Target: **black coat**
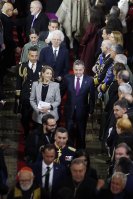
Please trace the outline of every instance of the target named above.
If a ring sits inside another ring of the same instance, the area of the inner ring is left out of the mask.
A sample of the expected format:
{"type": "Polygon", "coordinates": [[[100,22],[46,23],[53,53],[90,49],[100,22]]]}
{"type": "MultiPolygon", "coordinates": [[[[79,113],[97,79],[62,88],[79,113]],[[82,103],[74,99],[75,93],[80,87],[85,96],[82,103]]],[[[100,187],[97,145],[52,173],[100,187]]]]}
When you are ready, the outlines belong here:
{"type": "MultiPolygon", "coordinates": [[[[96,188],[96,183],[98,183],[94,180],[90,178],[86,177],[82,182],[77,185],[77,189],[74,182],[75,181],[73,181],[71,176],[70,176],[66,178],[64,182],[63,182],[59,192],[58,191],[59,198],[63,198],[63,194],[65,197],[68,193],[69,192],[72,197],[72,198],[79,199],[93,199],[95,198],[96,188]],[[64,191],[65,189],[66,191],[66,192],[64,191]]],[[[69,197],[67,198],[66,196],[66,199],[69,199],[69,197]]]]}
{"type": "MultiPolygon", "coordinates": [[[[42,31],[46,31],[48,30],[48,26],[49,20],[45,13],[43,12],[41,12],[35,20],[33,24],[33,27],[31,27],[40,32],[42,31]]],[[[34,16],[30,14],[27,18],[26,29],[26,35],[29,36],[30,31],[32,22],[34,17],[34,16]]]]}

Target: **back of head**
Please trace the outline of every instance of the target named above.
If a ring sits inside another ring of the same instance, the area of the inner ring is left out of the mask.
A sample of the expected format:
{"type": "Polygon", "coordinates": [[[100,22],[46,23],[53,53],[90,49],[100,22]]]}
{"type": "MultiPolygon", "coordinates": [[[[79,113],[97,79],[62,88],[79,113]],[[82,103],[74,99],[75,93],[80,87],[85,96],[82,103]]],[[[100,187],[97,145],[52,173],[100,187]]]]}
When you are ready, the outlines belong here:
{"type": "Polygon", "coordinates": [[[118,88],[118,92],[122,92],[120,93],[124,96],[123,97],[127,94],[131,94],[132,92],[132,88],[130,84],[126,83],[122,83],[118,88]]]}
{"type": "Polygon", "coordinates": [[[122,83],[128,83],[130,79],[130,75],[128,71],[126,70],[121,70],[118,74],[118,78],[121,79],[122,83]]]}
{"type": "MultiPolygon", "coordinates": [[[[118,62],[119,63],[123,63],[121,64],[127,65],[127,58],[124,54],[118,53],[116,54],[118,55],[116,55],[114,60],[116,64],[118,62]]],[[[124,52],[122,51],[121,51],[122,53],[124,52]]]]}
{"type": "Polygon", "coordinates": [[[123,54],[124,51],[122,46],[119,44],[115,44],[111,46],[111,49],[117,54],[123,54]]]}
{"type": "Polygon", "coordinates": [[[131,121],[127,118],[122,118],[118,119],[116,124],[117,128],[121,129],[121,133],[122,133],[125,132],[123,133],[128,132],[132,132],[132,125],[131,121]]]}
{"type": "Polygon", "coordinates": [[[110,9],[110,14],[115,17],[119,17],[120,13],[120,9],[116,6],[112,6],[111,11],[110,9]]]}

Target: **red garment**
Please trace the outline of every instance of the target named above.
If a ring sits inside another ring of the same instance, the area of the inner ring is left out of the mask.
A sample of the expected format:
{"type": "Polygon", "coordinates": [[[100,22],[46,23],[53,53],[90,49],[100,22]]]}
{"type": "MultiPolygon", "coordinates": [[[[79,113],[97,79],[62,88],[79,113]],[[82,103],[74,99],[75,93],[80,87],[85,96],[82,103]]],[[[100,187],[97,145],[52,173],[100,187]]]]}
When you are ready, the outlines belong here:
{"type": "Polygon", "coordinates": [[[86,32],[82,39],[81,44],[82,45],[84,46],[83,49],[81,56],[81,60],[84,61],[86,69],[87,69],[87,72],[90,76],[92,73],[92,68],[95,63],[95,55],[97,48],[98,40],[99,36],[98,33],[99,29],[98,28],[95,24],[89,23],[88,28],[87,26],[86,32]]]}

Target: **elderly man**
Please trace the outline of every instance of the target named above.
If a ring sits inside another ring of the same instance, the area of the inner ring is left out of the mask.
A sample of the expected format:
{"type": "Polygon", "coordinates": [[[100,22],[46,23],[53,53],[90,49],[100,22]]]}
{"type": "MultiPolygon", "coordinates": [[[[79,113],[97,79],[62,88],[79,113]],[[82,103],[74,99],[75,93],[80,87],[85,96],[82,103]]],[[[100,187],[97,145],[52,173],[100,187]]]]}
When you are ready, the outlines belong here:
{"type": "Polygon", "coordinates": [[[34,181],[34,175],[32,169],[29,167],[24,167],[18,172],[17,179],[18,177],[18,181],[14,188],[8,193],[7,199],[23,198],[28,199],[40,199],[41,197],[41,191],[40,187],[35,184],[34,181]]]}
{"type": "Polygon", "coordinates": [[[73,160],[70,167],[71,175],[68,176],[62,183],[62,187],[58,193],[59,198],[63,198],[63,195],[67,195],[69,193],[71,194],[71,198],[82,199],[80,198],[89,199],[94,199],[96,187],[96,183],[98,183],[93,179],[91,178],[86,176],[86,165],[84,161],[78,158],[73,160]]]}
{"type": "Polygon", "coordinates": [[[64,35],[61,30],[56,30],[51,32],[50,41],[51,39],[52,46],[48,46],[45,48],[40,52],[40,56],[39,60],[42,64],[43,65],[48,65],[52,67],[55,73],[55,78],[57,81],[61,81],[65,74],[66,75],[68,73],[69,69],[69,54],[67,49],[63,46],[61,44],[64,39],[64,35]]]}
{"type": "Polygon", "coordinates": [[[47,17],[43,11],[42,10],[42,5],[40,1],[36,0],[35,0],[31,2],[30,6],[30,10],[31,14],[27,17],[26,29],[27,37],[29,37],[30,29],[33,28],[37,31],[41,32],[42,31],[46,31],[48,27],[48,23],[49,21],[47,17]]]}

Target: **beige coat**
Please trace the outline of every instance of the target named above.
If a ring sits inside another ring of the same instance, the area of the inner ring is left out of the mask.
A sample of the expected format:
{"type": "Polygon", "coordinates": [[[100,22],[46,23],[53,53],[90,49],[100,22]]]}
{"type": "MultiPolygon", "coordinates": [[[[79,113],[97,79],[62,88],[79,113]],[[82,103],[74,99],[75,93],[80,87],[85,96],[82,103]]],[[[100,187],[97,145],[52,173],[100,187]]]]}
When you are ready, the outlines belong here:
{"type": "Polygon", "coordinates": [[[82,36],[85,30],[87,25],[90,20],[90,5],[88,0],[63,0],[63,1],[56,14],[56,15],[58,18],[58,20],[62,26],[65,30],[66,35],[67,35],[70,40],[71,42],[72,40],[72,35],[74,32],[74,36],[76,39],[80,39],[82,36]]]}

